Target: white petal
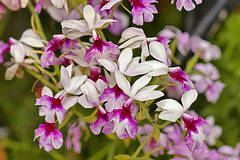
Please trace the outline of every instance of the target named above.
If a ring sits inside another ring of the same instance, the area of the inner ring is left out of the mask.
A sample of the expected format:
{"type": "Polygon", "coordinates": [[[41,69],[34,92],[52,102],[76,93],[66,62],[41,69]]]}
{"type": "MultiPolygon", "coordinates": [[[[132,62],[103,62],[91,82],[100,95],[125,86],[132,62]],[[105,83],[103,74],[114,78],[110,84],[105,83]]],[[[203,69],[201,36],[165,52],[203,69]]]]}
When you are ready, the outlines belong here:
{"type": "Polygon", "coordinates": [[[144,76],[143,76],[136,81],[134,83],[132,86],[131,92],[131,96],[135,97],[136,93],[142,88],[148,84],[151,80],[152,77],[151,77],[147,75],[146,75],[144,76]]]}
{"type": "Polygon", "coordinates": [[[136,48],[140,47],[142,43],[145,39],[145,37],[143,36],[136,36],[138,37],[134,37],[128,40],[124,43],[119,46],[119,50],[120,49],[128,47],[133,49],[136,48]]]}
{"type": "Polygon", "coordinates": [[[120,43],[121,43],[126,40],[136,36],[143,36],[142,38],[143,40],[143,37],[146,38],[144,31],[141,29],[133,27],[129,27],[131,28],[128,28],[122,32],[121,37],[122,37],[119,42],[120,43]]]}
{"type": "Polygon", "coordinates": [[[116,71],[115,74],[116,81],[118,85],[119,88],[122,89],[125,94],[130,95],[130,84],[126,78],[118,71],[116,71]]]}
{"type": "Polygon", "coordinates": [[[14,77],[16,73],[19,66],[19,64],[14,64],[14,65],[8,68],[7,69],[5,75],[5,80],[12,80],[14,77]]]}
{"type": "Polygon", "coordinates": [[[61,74],[60,80],[64,88],[68,87],[70,79],[71,74],[70,76],[69,73],[67,69],[65,67],[61,66],[61,72],[60,70],[61,74]]]}
{"type": "Polygon", "coordinates": [[[45,47],[44,46],[43,42],[35,38],[29,37],[23,37],[23,39],[22,37],[20,41],[32,47],[41,48],[45,47]]]}
{"type": "Polygon", "coordinates": [[[184,109],[184,111],[188,109],[191,105],[197,98],[198,94],[196,90],[195,89],[191,89],[193,90],[190,90],[183,94],[182,98],[181,99],[184,109]]]}
{"type": "Polygon", "coordinates": [[[153,76],[157,76],[164,75],[168,73],[168,66],[164,63],[154,60],[150,60],[152,61],[147,61],[143,62],[143,64],[147,64],[151,66],[153,68],[151,72],[148,73],[148,75],[153,76]]]}
{"type": "Polygon", "coordinates": [[[117,64],[115,62],[105,59],[98,59],[97,61],[107,69],[108,71],[113,72],[117,70],[118,70],[117,64]]]}
{"type": "Polygon", "coordinates": [[[120,55],[118,59],[118,61],[119,71],[123,73],[124,72],[126,71],[128,65],[131,61],[133,56],[132,49],[128,48],[127,48],[123,50],[120,55]]]}
{"type": "Polygon", "coordinates": [[[78,103],[84,107],[85,108],[92,108],[95,107],[90,104],[89,103],[86,98],[85,95],[83,95],[78,98],[78,103]]]}
{"type": "Polygon", "coordinates": [[[111,74],[111,77],[105,69],[104,68],[104,73],[106,74],[104,74],[106,78],[109,83],[109,86],[113,87],[116,83],[116,81],[114,75],[115,74],[111,74]],[[113,75],[113,76],[112,77],[112,75],[113,75]]]}
{"type": "Polygon", "coordinates": [[[11,45],[10,50],[11,55],[14,57],[16,62],[19,63],[23,62],[23,60],[25,56],[25,50],[23,45],[19,42],[13,45],[11,45]]]}
{"type": "Polygon", "coordinates": [[[122,0],[111,0],[101,8],[101,11],[108,9],[111,9],[113,6],[114,5],[122,0]]]}
{"type": "Polygon", "coordinates": [[[155,110],[158,111],[163,111],[159,114],[159,118],[164,120],[168,120],[172,122],[174,122],[179,118],[180,118],[183,113],[183,109],[182,105],[177,102],[176,100],[170,99],[164,99],[166,100],[162,100],[156,103],[156,105],[159,107],[155,110]]]}
{"type": "Polygon", "coordinates": [[[132,66],[129,68],[128,68],[126,72],[123,73],[126,75],[131,76],[135,76],[145,74],[151,71],[152,69],[152,67],[146,64],[137,64],[139,65],[132,66]]]}
{"type": "Polygon", "coordinates": [[[84,20],[80,21],[76,20],[66,20],[62,22],[61,21],[62,28],[74,29],[79,31],[82,32],[88,31],[89,29],[85,21],[84,20]]]}
{"type": "Polygon", "coordinates": [[[21,8],[26,8],[28,1],[29,0],[21,0],[21,8]]]}
{"type": "Polygon", "coordinates": [[[150,54],[156,59],[163,62],[163,63],[167,64],[167,56],[164,45],[158,42],[154,41],[149,44],[150,54]]]}
{"type": "Polygon", "coordinates": [[[95,87],[91,82],[92,81],[88,80],[81,86],[81,89],[84,95],[86,95],[89,103],[94,106],[98,104],[99,102],[97,91],[95,87]]]}
{"type": "Polygon", "coordinates": [[[51,90],[46,86],[45,85],[42,89],[41,94],[42,96],[46,95],[52,97],[53,97],[53,94],[51,90]]]}
{"type": "Polygon", "coordinates": [[[76,94],[75,92],[79,89],[82,84],[86,81],[87,77],[88,76],[85,75],[81,76],[76,76],[72,78],[71,79],[69,84],[67,88],[66,87],[66,91],[67,93],[76,94]]]}
{"type": "Polygon", "coordinates": [[[95,19],[96,13],[92,6],[90,5],[86,5],[83,10],[83,13],[84,17],[88,24],[90,31],[93,27],[94,29],[95,19]]]}
{"type": "Polygon", "coordinates": [[[136,95],[135,98],[136,100],[141,101],[153,100],[161,97],[164,95],[163,92],[155,90],[150,92],[144,92],[140,90],[136,95]]]}
{"type": "Polygon", "coordinates": [[[71,96],[69,97],[65,97],[62,102],[62,106],[63,106],[65,110],[67,110],[71,107],[73,106],[78,102],[78,98],[80,97],[76,96],[71,96]]]}
{"type": "Polygon", "coordinates": [[[55,7],[59,8],[63,8],[63,6],[66,0],[51,0],[51,1],[55,7]]]}
{"type": "Polygon", "coordinates": [[[111,19],[102,19],[98,21],[97,21],[94,27],[96,29],[101,27],[105,24],[107,23],[118,22],[117,20],[111,19]]]}

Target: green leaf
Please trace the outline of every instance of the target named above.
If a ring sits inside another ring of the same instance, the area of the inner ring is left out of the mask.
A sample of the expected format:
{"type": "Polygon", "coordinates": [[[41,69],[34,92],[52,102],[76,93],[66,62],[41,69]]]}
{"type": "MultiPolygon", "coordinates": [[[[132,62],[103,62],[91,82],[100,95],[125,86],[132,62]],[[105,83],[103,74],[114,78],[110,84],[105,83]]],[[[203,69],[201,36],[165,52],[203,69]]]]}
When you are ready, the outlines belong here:
{"type": "Polygon", "coordinates": [[[152,130],[153,136],[157,142],[158,143],[159,142],[160,132],[160,131],[156,124],[154,124],[153,127],[153,132],[152,130]]]}
{"type": "Polygon", "coordinates": [[[136,120],[139,121],[140,121],[146,118],[146,117],[143,111],[142,111],[138,113],[136,117],[136,120]]]}
{"type": "Polygon", "coordinates": [[[131,156],[129,155],[124,154],[121,154],[114,156],[114,159],[119,160],[131,160],[131,156]]]}
{"type": "Polygon", "coordinates": [[[72,110],[70,111],[66,114],[65,113],[64,119],[62,123],[63,124],[59,124],[58,129],[59,130],[64,126],[65,126],[73,114],[73,111],[72,110]]]}
{"type": "Polygon", "coordinates": [[[195,66],[198,61],[200,55],[202,51],[200,50],[198,50],[191,59],[190,58],[186,65],[185,73],[188,74],[192,71],[193,67],[195,66]]]}

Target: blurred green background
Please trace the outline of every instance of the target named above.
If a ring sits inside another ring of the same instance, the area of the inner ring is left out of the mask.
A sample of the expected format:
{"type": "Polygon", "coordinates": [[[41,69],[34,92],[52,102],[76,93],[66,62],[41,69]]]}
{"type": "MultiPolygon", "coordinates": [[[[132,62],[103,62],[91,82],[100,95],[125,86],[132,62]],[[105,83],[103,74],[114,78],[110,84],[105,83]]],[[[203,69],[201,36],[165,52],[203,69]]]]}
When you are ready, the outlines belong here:
{"type": "MultiPolygon", "coordinates": [[[[59,150],[54,150],[49,153],[39,149],[38,141],[33,142],[34,135],[34,131],[40,123],[44,123],[44,118],[38,116],[38,106],[34,106],[35,100],[35,95],[31,91],[32,85],[36,80],[25,72],[24,79],[17,79],[16,77],[10,81],[5,81],[4,76],[6,68],[0,64],[0,160],[4,160],[4,155],[10,160],[28,160],[33,159],[38,160],[42,159],[49,160],[55,159],[59,160],[70,159],[86,159],[95,156],[91,159],[112,159],[113,154],[130,153],[134,153],[134,147],[125,147],[124,143],[115,140],[109,144],[110,140],[103,135],[97,136],[93,136],[86,142],[83,141],[86,133],[82,136],[83,145],[82,153],[79,155],[71,151],[67,151],[64,146],[59,150]],[[99,157],[99,153],[106,153],[107,157],[99,157]],[[118,146],[117,150],[113,149],[118,146]]],[[[240,117],[240,40],[240,16],[239,7],[229,15],[219,27],[218,31],[212,35],[210,41],[214,44],[218,45],[221,49],[223,54],[221,59],[213,62],[218,68],[221,76],[220,80],[226,85],[217,103],[214,104],[207,102],[204,95],[200,95],[193,108],[204,118],[210,115],[215,117],[215,123],[223,128],[223,134],[218,142],[219,147],[223,143],[234,147],[240,140],[240,129],[239,125],[240,117]]],[[[155,16],[154,22],[146,23],[143,28],[148,37],[155,36],[166,25],[173,25],[183,30],[183,28],[186,12],[181,12],[177,11],[175,5],[171,5],[169,1],[161,1],[158,5],[159,15],[155,16]]],[[[9,37],[13,37],[19,39],[23,31],[31,27],[30,22],[30,14],[28,9],[23,9],[14,13],[10,11],[0,23],[0,40],[7,42],[9,37]]],[[[49,41],[54,33],[61,33],[61,28],[60,24],[52,20],[46,13],[42,12],[40,16],[49,41]]],[[[114,42],[118,42],[119,36],[115,36],[111,37],[111,34],[106,31],[106,38],[114,42]]],[[[139,145],[135,142],[131,142],[130,146],[134,146],[139,145]]],[[[65,139],[66,137],[66,130],[62,129],[65,139]]]]}

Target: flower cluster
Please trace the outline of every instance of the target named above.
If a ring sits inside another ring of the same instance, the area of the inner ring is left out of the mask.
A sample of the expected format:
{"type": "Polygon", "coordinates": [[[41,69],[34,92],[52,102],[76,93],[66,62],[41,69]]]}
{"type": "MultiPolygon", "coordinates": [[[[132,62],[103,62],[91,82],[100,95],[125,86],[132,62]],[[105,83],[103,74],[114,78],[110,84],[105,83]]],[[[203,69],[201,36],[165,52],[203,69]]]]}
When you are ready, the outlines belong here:
{"type": "MultiPolygon", "coordinates": [[[[153,0],[129,0],[132,10],[130,11],[123,5],[122,0],[80,1],[83,3],[77,3],[73,0],[71,4],[64,0],[38,0],[34,9],[30,1],[24,0],[12,0],[10,4],[5,1],[0,0],[0,13],[5,13],[2,3],[14,11],[24,6],[28,3],[35,15],[40,14],[44,8],[51,17],[61,24],[62,33],[52,35],[52,39],[48,42],[39,23],[39,16],[32,17],[38,19],[31,24],[33,29],[29,29],[24,32],[19,40],[10,37],[7,44],[0,42],[0,63],[4,63],[7,67],[5,79],[10,80],[16,76],[21,79],[25,71],[38,79],[34,85],[38,96],[35,105],[39,106],[39,116],[43,116],[46,124],[40,124],[35,131],[35,140],[39,137],[39,145],[47,151],[60,148],[63,144],[63,135],[59,130],[68,123],[68,135],[65,142],[67,150],[72,148],[77,153],[81,153],[81,142],[82,130],[87,130],[88,126],[94,135],[103,134],[116,134],[119,139],[129,138],[134,139],[139,135],[142,142],[143,152],[157,156],[167,150],[169,155],[181,156],[191,159],[198,158],[203,154],[214,159],[224,158],[228,155],[232,156],[233,151],[224,154],[224,149],[214,150],[209,150],[206,144],[215,145],[215,139],[221,135],[221,129],[214,125],[214,120],[210,118],[206,120],[188,110],[197,99],[198,93],[205,93],[208,101],[215,103],[226,84],[219,81],[219,72],[209,61],[220,58],[221,53],[218,47],[198,37],[189,35],[172,26],[168,26],[155,37],[147,37],[142,28],[129,27],[129,18],[117,8],[121,6],[131,13],[134,24],[139,25],[153,21],[154,17],[158,12],[155,5],[159,1],[153,0]],[[195,62],[185,67],[180,66],[177,56],[176,47],[181,56],[185,56],[192,51],[195,62]],[[120,34],[121,38],[117,44],[107,40],[102,30],[106,28],[114,34],[120,34]],[[154,106],[157,116],[154,120],[147,111],[154,106]],[[165,92],[170,97],[181,99],[181,105],[176,99],[168,99],[164,98],[165,92]],[[148,121],[143,127],[138,124],[143,118],[148,121]],[[170,123],[178,122],[184,126],[180,129],[177,124],[166,126],[170,123]],[[3,61],[7,54],[11,56],[10,61],[3,61]],[[87,111],[90,115],[84,115],[81,110],[87,111]],[[188,132],[183,142],[182,137],[186,131],[188,132]],[[162,121],[166,121],[164,125],[159,125],[162,121]],[[149,141],[148,145],[143,145],[149,141]]],[[[192,10],[195,6],[191,0],[177,0],[176,4],[179,11],[184,7],[187,11],[192,10]]],[[[196,4],[200,4],[202,0],[195,0],[196,4]]]]}

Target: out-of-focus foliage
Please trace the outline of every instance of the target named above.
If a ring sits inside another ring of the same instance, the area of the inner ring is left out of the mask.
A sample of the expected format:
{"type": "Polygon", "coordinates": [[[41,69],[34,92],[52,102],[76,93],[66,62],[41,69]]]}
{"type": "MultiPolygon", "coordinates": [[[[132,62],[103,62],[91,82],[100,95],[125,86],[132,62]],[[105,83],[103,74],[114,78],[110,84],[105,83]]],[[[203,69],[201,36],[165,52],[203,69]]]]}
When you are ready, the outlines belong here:
{"type": "Polygon", "coordinates": [[[223,132],[222,139],[224,143],[229,145],[234,146],[240,141],[240,129],[239,125],[240,117],[240,73],[240,29],[239,31],[240,25],[240,15],[239,11],[235,11],[228,17],[224,23],[223,28],[219,32],[213,42],[220,47],[222,51],[222,55],[221,59],[216,62],[219,72],[221,76],[220,78],[222,82],[226,84],[226,86],[223,91],[220,98],[216,104],[211,104],[207,103],[201,105],[205,107],[204,108],[201,113],[207,116],[208,115],[215,115],[216,123],[222,127],[223,127],[223,132]]]}
{"type": "MultiPolygon", "coordinates": [[[[125,153],[134,153],[134,148],[137,148],[138,142],[128,144],[128,139],[121,143],[117,140],[109,143],[109,138],[115,138],[102,135],[98,136],[92,136],[87,143],[83,141],[86,136],[86,131],[81,139],[83,146],[82,153],[79,155],[71,151],[66,151],[64,146],[59,150],[54,150],[48,153],[43,150],[39,150],[39,146],[38,142],[33,142],[34,131],[38,126],[36,125],[44,121],[44,118],[38,116],[38,107],[34,106],[35,100],[34,94],[30,92],[34,79],[26,74],[21,80],[15,78],[13,81],[5,81],[4,78],[5,69],[1,65],[0,70],[0,127],[6,127],[9,133],[6,139],[0,142],[0,147],[4,146],[8,160],[26,160],[31,159],[38,160],[50,160],[55,159],[60,160],[69,159],[73,160],[78,159],[86,159],[92,157],[88,160],[105,159],[112,160],[114,155],[125,153]],[[105,155],[105,157],[98,157],[101,155],[105,155]]],[[[240,141],[240,129],[239,125],[240,117],[240,45],[240,14],[237,12],[228,17],[223,27],[219,32],[217,36],[213,38],[214,44],[221,46],[223,54],[222,58],[216,62],[221,76],[220,80],[227,84],[220,98],[216,104],[211,104],[207,102],[204,96],[200,96],[197,102],[198,108],[196,108],[204,118],[210,115],[214,115],[216,120],[216,124],[223,127],[222,141],[226,144],[230,145],[234,147],[236,143],[240,141]]],[[[155,36],[166,24],[175,26],[181,28],[182,19],[182,13],[176,10],[175,6],[171,6],[169,1],[163,1],[158,4],[159,15],[155,17],[154,23],[148,23],[144,26],[144,30],[148,36],[155,36]]],[[[7,42],[7,35],[18,38],[24,30],[30,27],[30,15],[24,13],[22,17],[20,13],[13,13],[8,16],[9,20],[4,20],[5,25],[0,25],[0,37],[7,42]],[[12,26],[8,26],[11,22],[12,26]]],[[[41,15],[45,25],[50,26],[50,34],[57,24],[52,21],[49,24],[49,19],[48,15],[44,13],[41,15]]],[[[169,157],[163,157],[160,159],[169,159],[169,157]]],[[[47,32],[48,37],[52,36],[47,32]]],[[[58,33],[55,29],[53,33],[58,33]]],[[[217,143],[221,146],[221,141],[217,143]]],[[[26,13],[27,9],[23,11],[26,13]]]]}

